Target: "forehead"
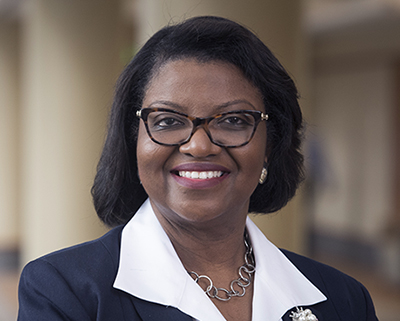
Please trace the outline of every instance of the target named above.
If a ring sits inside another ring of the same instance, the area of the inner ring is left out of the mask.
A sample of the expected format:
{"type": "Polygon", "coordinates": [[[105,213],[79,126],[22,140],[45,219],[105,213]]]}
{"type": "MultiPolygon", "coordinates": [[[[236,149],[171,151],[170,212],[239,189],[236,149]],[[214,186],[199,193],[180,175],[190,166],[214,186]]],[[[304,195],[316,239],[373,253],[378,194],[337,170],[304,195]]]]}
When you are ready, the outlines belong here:
{"type": "Polygon", "coordinates": [[[254,109],[263,111],[264,109],[260,92],[243,74],[240,69],[231,64],[223,62],[200,62],[194,59],[185,59],[169,62],[160,67],[151,80],[146,91],[143,103],[143,107],[147,107],[156,105],[160,102],[170,102],[174,105],[178,105],[182,111],[192,114],[196,112],[204,113],[208,114],[215,111],[223,105],[229,105],[229,102],[236,101],[248,102],[253,108],[248,106],[244,103],[240,106],[232,106],[232,109],[254,109]]]}

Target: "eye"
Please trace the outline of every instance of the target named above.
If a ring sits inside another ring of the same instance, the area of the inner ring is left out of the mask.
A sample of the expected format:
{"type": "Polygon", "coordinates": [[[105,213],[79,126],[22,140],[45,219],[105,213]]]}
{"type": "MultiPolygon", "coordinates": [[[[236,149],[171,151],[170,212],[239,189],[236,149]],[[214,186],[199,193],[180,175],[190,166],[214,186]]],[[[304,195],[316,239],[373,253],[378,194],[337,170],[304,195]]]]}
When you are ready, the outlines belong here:
{"type": "Polygon", "coordinates": [[[236,114],[229,114],[225,115],[218,119],[218,126],[223,128],[232,129],[243,129],[254,126],[254,119],[251,115],[243,113],[238,113],[236,114]]]}
{"type": "Polygon", "coordinates": [[[171,118],[165,118],[157,122],[155,125],[159,127],[169,127],[176,126],[180,124],[182,124],[183,123],[174,118],[170,117],[171,118]]]}
{"type": "Polygon", "coordinates": [[[173,114],[173,113],[164,112],[162,113],[152,113],[149,118],[149,126],[150,126],[152,130],[176,130],[181,128],[187,126],[187,119],[182,116],[173,114]]]}
{"type": "Polygon", "coordinates": [[[240,125],[244,123],[244,120],[239,117],[235,116],[230,116],[232,117],[226,117],[224,120],[224,122],[228,123],[232,125],[240,125]]]}

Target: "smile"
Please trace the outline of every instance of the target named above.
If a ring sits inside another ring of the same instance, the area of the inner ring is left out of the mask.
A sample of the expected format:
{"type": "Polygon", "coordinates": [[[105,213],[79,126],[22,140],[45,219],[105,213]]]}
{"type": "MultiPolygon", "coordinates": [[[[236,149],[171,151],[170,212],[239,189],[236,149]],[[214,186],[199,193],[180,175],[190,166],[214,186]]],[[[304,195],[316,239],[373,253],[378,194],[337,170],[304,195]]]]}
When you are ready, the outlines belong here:
{"type": "Polygon", "coordinates": [[[224,172],[220,171],[179,171],[178,174],[180,177],[184,177],[194,179],[205,179],[218,178],[222,176],[224,172]]]}

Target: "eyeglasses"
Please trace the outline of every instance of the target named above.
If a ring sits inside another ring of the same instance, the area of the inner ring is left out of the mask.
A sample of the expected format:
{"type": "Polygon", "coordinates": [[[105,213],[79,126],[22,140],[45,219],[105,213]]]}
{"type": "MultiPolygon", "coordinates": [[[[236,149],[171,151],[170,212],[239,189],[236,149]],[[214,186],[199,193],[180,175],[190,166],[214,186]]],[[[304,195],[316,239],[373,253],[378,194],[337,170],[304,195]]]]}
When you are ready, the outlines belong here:
{"type": "Polygon", "coordinates": [[[137,117],[143,119],[148,134],[152,141],[161,145],[172,146],[178,146],[184,144],[190,140],[198,126],[202,126],[212,143],[219,146],[228,148],[239,147],[248,144],[253,137],[259,123],[264,120],[268,120],[268,115],[260,111],[250,110],[240,110],[217,114],[213,116],[204,118],[193,117],[174,110],[163,108],[144,108],[136,112],[137,117]]]}

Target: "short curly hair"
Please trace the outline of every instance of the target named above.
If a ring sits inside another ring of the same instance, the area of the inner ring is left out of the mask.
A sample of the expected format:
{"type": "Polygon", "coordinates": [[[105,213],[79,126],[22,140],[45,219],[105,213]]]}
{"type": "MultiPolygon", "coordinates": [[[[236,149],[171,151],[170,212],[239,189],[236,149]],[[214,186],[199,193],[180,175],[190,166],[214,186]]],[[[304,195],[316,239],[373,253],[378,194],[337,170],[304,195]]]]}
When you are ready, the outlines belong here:
{"type": "Polygon", "coordinates": [[[99,217],[106,225],[113,226],[126,223],[135,213],[148,196],[141,185],[137,175],[136,143],[139,120],[134,114],[142,107],[142,102],[149,82],[162,65],[170,61],[189,58],[204,62],[219,61],[232,64],[239,68],[247,79],[259,89],[262,94],[265,110],[269,117],[267,128],[268,177],[265,183],[257,186],[250,199],[249,212],[272,213],[282,208],[294,195],[303,177],[303,156],[300,151],[302,139],[302,115],[298,101],[298,92],[292,79],[268,48],[251,31],[237,23],[227,19],[213,16],[202,16],[189,19],[181,23],[163,28],[150,38],[123,71],[117,83],[114,101],[111,110],[107,135],[92,189],[92,194],[95,208],[99,217]]]}

